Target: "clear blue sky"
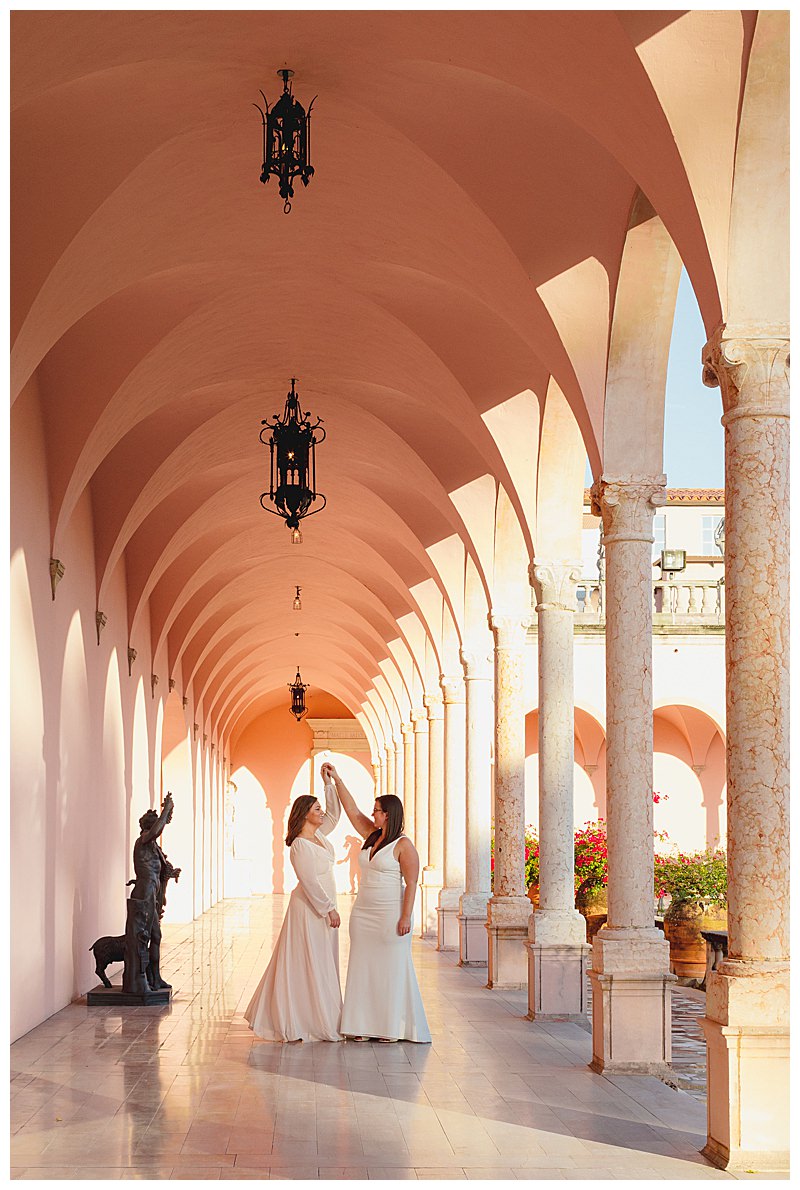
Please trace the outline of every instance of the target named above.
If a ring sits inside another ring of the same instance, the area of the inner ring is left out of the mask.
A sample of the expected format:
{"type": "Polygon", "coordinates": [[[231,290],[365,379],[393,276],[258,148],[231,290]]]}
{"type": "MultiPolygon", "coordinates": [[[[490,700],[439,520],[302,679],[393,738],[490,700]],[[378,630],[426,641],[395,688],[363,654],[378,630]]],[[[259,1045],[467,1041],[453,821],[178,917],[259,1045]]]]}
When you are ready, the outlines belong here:
{"type": "MultiPolygon", "coordinates": [[[[669,487],[724,487],[723,431],[720,421],[722,413],[720,390],[705,387],[702,382],[701,353],[706,337],[696,300],[687,275],[683,270],[678,292],[667,376],[664,451],[664,467],[669,487]]],[[[586,484],[592,482],[587,463],[586,484]]]]}

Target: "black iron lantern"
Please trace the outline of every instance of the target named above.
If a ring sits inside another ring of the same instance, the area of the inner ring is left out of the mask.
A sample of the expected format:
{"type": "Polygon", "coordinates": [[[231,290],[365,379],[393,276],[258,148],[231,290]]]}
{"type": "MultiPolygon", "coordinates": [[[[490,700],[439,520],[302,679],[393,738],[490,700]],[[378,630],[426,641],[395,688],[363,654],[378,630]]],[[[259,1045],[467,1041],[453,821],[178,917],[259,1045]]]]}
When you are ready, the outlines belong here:
{"type": "Polygon", "coordinates": [[[307,112],[293,96],[290,80],[295,72],[286,68],[276,71],[283,79],[284,91],[271,110],[265,95],[261,92],[265,107],[255,104],[262,117],[263,135],[263,160],[260,182],[267,184],[270,174],[278,175],[279,183],[279,192],[284,201],[284,212],[288,213],[291,208],[290,200],[294,195],[292,180],[298,176],[305,187],[315,172],[309,161],[310,145],[310,124],[311,112],[316,96],[312,100],[307,112]]]}
{"type": "Polygon", "coordinates": [[[310,415],[302,411],[295,389],[296,378],[291,379],[291,390],[287,395],[283,416],[273,415],[272,421],[263,420],[259,439],[270,448],[270,489],[259,497],[262,507],[267,511],[283,517],[293,534],[293,540],[299,538],[299,520],[322,510],[326,504],[325,496],[315,491],[315,446],[325,440],[326,434],[320,417],[312,424],[310,415]],[[263,503],[265,498],[275,504],[274,510],[263,503]],[[310,508],[317,499],[322,501],[318,508],[310,508]],[[265,433],[270,433],[268,439],[263,438],[265,433]]]}
{"type": "Polygon", "coordinates": [[[295,717],[298,722],[308,713],[308,709],[305,704],[305,692],[309,685],[302,683],[299,667],[298,667],[296,677],[293,683],[288,684],[291,692],[291,702],[290,711],[295,717]]]}

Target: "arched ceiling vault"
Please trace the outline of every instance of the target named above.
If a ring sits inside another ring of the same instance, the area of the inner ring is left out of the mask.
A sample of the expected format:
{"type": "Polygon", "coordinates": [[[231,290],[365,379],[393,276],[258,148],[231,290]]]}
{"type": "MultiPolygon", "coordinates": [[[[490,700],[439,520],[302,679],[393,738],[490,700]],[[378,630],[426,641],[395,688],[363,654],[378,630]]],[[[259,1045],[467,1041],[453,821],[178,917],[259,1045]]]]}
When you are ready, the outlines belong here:
{"type": "MultiPolygon", "coordinates": [[[[727,265],[724,246],[742,81],[755,18],[741,13],[64,11],[12,13],[12,398],[38,402],[45,436],[53,549],[57,557],[79,500],[91,498],[99,608],[120,572],[126,577],[130,634],[149,628],[154,664],[189,689],[212,732],[239,732],[293,675],[295,665],[371,725],[413,703],[437,666],[448,664],[480,597],[490,605],[502,567],[492,563],[487,525],[511,522],[522,568],[535,551],[536,493],[553,501],[541,472],[531,479],[495,412],[523,393],[542,406],[555,390],[574,420],[595,473],[601,470],[610,325],[632,209],[643,194],[688,268],[708,329],[720,320],[727,265]],[[268,452],[257,442],[261,419],[281,409],[290,375],[298,375],[302,404],[324,418],[329,437],[318,454],[318,482],[330,506],[304,526],[304,545],[292,548],[282,525],[259,508],[268,452]],[[277,97],[276,69],[285,62],[296,71],[295,94],[305,104],[318,93],[312,128],[314,179],[285,217],[274,184],[259,186],[259,88],[277,97]],[[299,582],[310,628],[298,637],[290,596],[299,582]]],[[[580,443],[568,428],[571,473],[580,469],[580,443]]]]}

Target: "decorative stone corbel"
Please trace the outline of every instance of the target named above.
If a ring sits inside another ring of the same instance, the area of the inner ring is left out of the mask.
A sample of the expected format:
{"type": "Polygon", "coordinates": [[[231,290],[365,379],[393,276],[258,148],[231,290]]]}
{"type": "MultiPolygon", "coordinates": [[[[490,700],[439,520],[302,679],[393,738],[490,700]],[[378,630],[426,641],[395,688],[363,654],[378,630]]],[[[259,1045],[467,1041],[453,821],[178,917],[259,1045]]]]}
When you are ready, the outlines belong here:
{"type": "Polygon", "coordinates": [[[107,622],[107,616],[101,611],[97,609],[95,618],[96,626],[97,641],[98,647],[100,644],[101,633],[107,622]]]}
{"type": "Polygon", "coordinates": [[[56,587],[64,575],[65,570],[64,564],[59,560],[51,557],[49,561],[49,568],[51,583],[52,600],[55,600],[56,587]]]}
{"type": "Polygon", "coordinates": [[[208,737],[207,733],[203,733],[203,744],[204,748],[207,745],[208,737]]]}
{"type": "Polygon", "coordinates": [[[151,697],[155,698],[155,688],[159,681],[159,676],[151,672],[151,697]]]}
{"type": "Polygon", "coordinates": [[[137,652],[132,646],[128,646],[127,652],[129,676],[132,676],[132,666],[135,661],[137,657],[137,652]]]}
{"type": "Polygon", "coordinates": [[[193,722],[193,734],[195,739],[196,739],[199,731],[199,725],[196,721],[194,724],[193,722]]]}
{"type": "Polygon", "coordinates": [[[189,701],[187,696],[183,696],[182,699],[182,705],[185,710],[188,706],[188,701],[189,701]]]}
{"type": "Polygon", "coordinates": [[[176,687],[176,681],[172,678],[168,678],[168,690],[170,693],[174,691],[176,687]]]}

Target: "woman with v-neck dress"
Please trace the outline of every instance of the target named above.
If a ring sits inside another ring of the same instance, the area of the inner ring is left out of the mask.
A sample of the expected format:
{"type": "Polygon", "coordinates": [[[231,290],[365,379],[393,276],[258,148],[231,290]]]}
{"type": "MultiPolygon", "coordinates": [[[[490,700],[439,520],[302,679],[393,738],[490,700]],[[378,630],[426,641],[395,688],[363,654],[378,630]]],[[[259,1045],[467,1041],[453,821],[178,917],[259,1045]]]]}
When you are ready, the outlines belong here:
{"type": "Polygon", "coordinates": [[[403,834],[403,805],[395,795],[382,795],[375,799],[373,821],[360,811],[333,766],[326,762],[322,769],[323,780],[332,780],[349,820],[365,841],[359,859],[359,890],[350,918],[350,950],[340,1032],[356,1040],[431,1042],[430,1034],[412,960],[412,912],[419,870],[419,857],[411,840],[403,834]]]}
{"type": "Polygon", "coordinates": [[[338,930],[340,918],[336,908],[336,891],[333,873],[335,854],[327,835],[334,830],[340,815],[340,806],[334,785],[328,782],[325,789],[325,811],[313,795],[303,795],[293,802],[289,815],[286,842],[290,849],[290,860],[298,878],[298,884],[291,894],[287,910],[271,960],[244,1015],[256,1035],[271,1041],[341,1040],[340,1023],[342,1005],[338,959],[338,930]]]}

